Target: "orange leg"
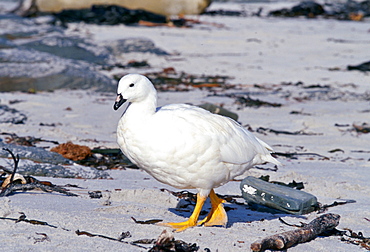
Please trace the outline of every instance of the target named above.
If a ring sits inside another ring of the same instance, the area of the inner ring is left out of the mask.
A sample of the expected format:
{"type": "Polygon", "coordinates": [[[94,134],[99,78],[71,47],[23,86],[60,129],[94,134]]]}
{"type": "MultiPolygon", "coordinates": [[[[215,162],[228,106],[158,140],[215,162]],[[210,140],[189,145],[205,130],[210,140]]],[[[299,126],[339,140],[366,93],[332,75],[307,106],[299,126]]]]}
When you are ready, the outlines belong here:
{"type": "Polygon", "coordinates": [[[206,201],[207,197],[202,196],[201,197],[199,193],[197,195],[197,200],[196,205],[194,209],[192,214],[187,221],[176,223],[172,222],[168,223],[159,223],[159,225],[168,226],[174,228],[176,232],[180,232],[190,227],[193,227],[197,225],[197,223],[199,216],[201,210],[203,206],[205,201],[206,201]]]}
{"type": "Polygon", "coordinates": [[[226,201],[219,198],[218,198],[213,189],[212,189],[209,195],[211,202],[212,207],[210,212],[209,213],[202,221],[198,222],[198,225],[211,226],[226,226],[228,218],[227,217],[226,211],[225,211],[222,203],[226,201]]]}

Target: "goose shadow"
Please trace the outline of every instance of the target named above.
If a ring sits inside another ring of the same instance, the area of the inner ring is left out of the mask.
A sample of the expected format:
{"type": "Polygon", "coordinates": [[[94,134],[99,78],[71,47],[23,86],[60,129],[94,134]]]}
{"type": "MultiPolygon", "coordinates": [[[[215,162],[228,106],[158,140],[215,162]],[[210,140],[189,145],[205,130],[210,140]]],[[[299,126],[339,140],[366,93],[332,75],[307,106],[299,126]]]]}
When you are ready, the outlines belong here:
{"type": "MultiPolygon", "coordinates": [[[[272,220],[281,218],[286,217],[293,217],[306,220],[306,216],[291,214],[275,209],[258,205],[249,205],[245,203],[238,202],[234,203],[227,202],[223,204],[228,216],[228,222],[226,226],[227,228],[231,227],[236,223],[249,223],[259,221],[272,220]]],[[[176,207],[167,209],[171,212],[177,215],[185,218],[189,218],[192,213],[196,204],[186,199],[180,199],[176,207]]],[[[211,209],[211,204],[208,198],[203,207],[198,220],[205,218],[211,209]]]]}

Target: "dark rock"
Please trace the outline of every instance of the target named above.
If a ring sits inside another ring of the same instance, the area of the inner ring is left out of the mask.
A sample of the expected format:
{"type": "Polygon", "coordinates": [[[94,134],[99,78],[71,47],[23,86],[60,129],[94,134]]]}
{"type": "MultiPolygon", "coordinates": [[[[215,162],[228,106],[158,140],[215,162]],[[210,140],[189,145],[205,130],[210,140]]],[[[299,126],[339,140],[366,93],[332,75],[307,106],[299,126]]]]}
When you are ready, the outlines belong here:
{"type": "Polygon", "coordinates": [[[311,1],[304,1],[293,7],[290,9],[284,8],[282,9],[269,12],[270,17],[271,16],[276,16],[295,17],[300,16],[313,17],[324,14],[325,12],[323,6],[315,2],[311,1]]]}
{"type": "Polygon", "coordinates": [[[211,10],[203,12],[201,15],[216,16],[232,16],[243,17],[247,16],[246,12],[245,11],[233,10],[226,10],[221,9],[217,10],[211,10]]]}
{"type": "Polygon", "coordinates": [[[23,124],[25,123],[27,119],[26,115],[25,115],[17,110],[9,107],[5,105],[0,105],[0,123],[6,123],[19,124],[23,124]]]}
{"type": "Polygon", "coordinates": [[[63,28],[59,27],[48,24],[40,24],[36,19],[24,18],[14,15],[0,15],[0,38],[4,38],[13,41],[20,39],[28,39],[32,38],[39,37],[46,34],[63,34],[63,28]]]}
{"type": "Polygon", "coordinates": [[[366,62],[365,62],[358,65],[349,65],[347,66],[347,70],[351,71],[352,70],[356,70],[366,72],[366,71],[370,71],[370,61],[366,62]]]}
{"type": "Polygon", "coordinates": [[[329,17],[333,17],[340,20],[356,20],[356,15],[359,15],[361,17],[366,17],[370,16],[370,0],[367,0],[360,2],[355,1],[351,0],[347,0],[349,1],[343,3],[339,2],[335,3],[329,3],[325,4],[325,8],[326,14],[329,17]]]}
{"type": "Polygon", "coordinates": [[[71,10],[64,10],[54,15],[63,25],[72,22],[81,22],[97,24],[101,25],[134,24],[138,23],[140,20],[152,22],[157,23],[166,23],[167,21],[166,17],[162,15],[155,14],[147,11],[141,10],[131,10],[123,7],[112,5],[93,5],[91,9],[71,10]]]}
{"type": "Polygon", "coordinates": [[[108,50],[104,47],[100,47],[91,43],[87,42],[81,38],[73,37],[67,37],[63,35],[59,35],[53,36],[46,37],[23,44],[21,46],[34,49],[38,51],[49,53],[60,57],[65,58],[77,60],[83,60],[91,63],[100,64],[107,64],[109,61],[111,56],[108,50]]]}
{"type": "Polygon", "coordinates": [[[0,142],[0,156],[1,158],[5,158],[9,156],[9,154],[7,151],[3,150],[3,148],[7,148],[15,154],[19,155],[20,159],[27,159],[35,162],[55,164],[61,164],[65,165],[68,164],[72,164],[74,163],[70,160],[65,158],[61,155],[57,153],[48,151],[42,148],[38,147],[22,146],[11,144],[7,144],[0,142]]]}
{"type": "Polygon", "coordinates": [[[32,49],[18,48],[0,50],[0,91],[29,91],[30,89],[39,90],[52,90],[62,88],[70,88],[87,89],[92,88],[97,91],[110,92],[114,91],[116,87],[113,80],[96,71],[93,66],[85,62],[61,58],[48,53],[40,52],[32,49]]]}
{"type": "Polygon", "coordinates": [[[361,2],[351,0],[347,0],[347,2],[327,3],[324,5],[319,4],[313,1],[304,1],[293,7],[289,9],[287,8],[271,11],[269,12],[268,16],[275,16],[294,17],[303,16],[307,17],[312,18],[319,16],[326,18],[334,18],[340,20],[353,20],[357,21],[361,20],[365,17],[370,17],[370,0],[366,0],[361,2]]]}
{"type": "Polygon", "coordinates": [[[150,53],[158,55],[170,55],[167,52],[155,46],[154,42],[148,39],[144,38],[129,38],[127,39],[123,39],[110,42],[106,45],[111,52],[115,55],[120,55],[120,54],[136,52],[145,53],[150,53]]]}

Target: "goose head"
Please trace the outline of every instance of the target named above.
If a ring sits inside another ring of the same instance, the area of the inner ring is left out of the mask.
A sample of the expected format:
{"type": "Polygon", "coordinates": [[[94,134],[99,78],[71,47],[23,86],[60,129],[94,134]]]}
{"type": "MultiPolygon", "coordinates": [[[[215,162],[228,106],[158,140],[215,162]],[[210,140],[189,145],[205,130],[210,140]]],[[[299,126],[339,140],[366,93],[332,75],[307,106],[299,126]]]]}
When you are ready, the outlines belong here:
{"type": "Polygon", "coordinates": [[[118,84],[117,93],[117,97],[113,107],[115,111],[123,104],[127,101],[128,102],[133,103],[137,102],[141,102],[149,98],[152,95],[157,93],[153,85],[148,78],[142,75],[138,74],[128,74],[121,78],[118,84]]]}

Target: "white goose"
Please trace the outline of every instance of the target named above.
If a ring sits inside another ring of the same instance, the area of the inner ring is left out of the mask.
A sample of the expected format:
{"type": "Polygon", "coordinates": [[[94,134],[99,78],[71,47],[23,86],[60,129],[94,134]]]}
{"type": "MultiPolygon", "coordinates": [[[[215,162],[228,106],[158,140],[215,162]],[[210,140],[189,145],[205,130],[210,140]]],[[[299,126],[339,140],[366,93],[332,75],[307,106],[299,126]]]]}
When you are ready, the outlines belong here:
{"type": "Polygon", "coordinates": [[[121,78],[118,84],[117,96],[114,106],[115,111],[126,101],[130,103],[119,121],[117,131],[117,141],[123,153],[134,163],[143,169],[160,182],[167,184],[180,189],[197,189],[197,201],[193,212],[187,221],[178,223],[162,223],[179,231],[198,225],[210,226],[219,225],[225,226],[227,222],[227,216],[222,204],[223,200],[217,197],[213,189],[226,183],[255,165],[268,162],[280,165],[278,161],[269,154],[273,150],[265,143],[251,134],[236,122],[229,118],[213,114],[201,108],[184,104],[173,104],[157,108],[157,93],[152,83],[144,76],[137,74],[129,74],[121,78]],[[198,218],[204,203],[209,195],[212,208],[206,218],[198,222],[198,218]]]}

